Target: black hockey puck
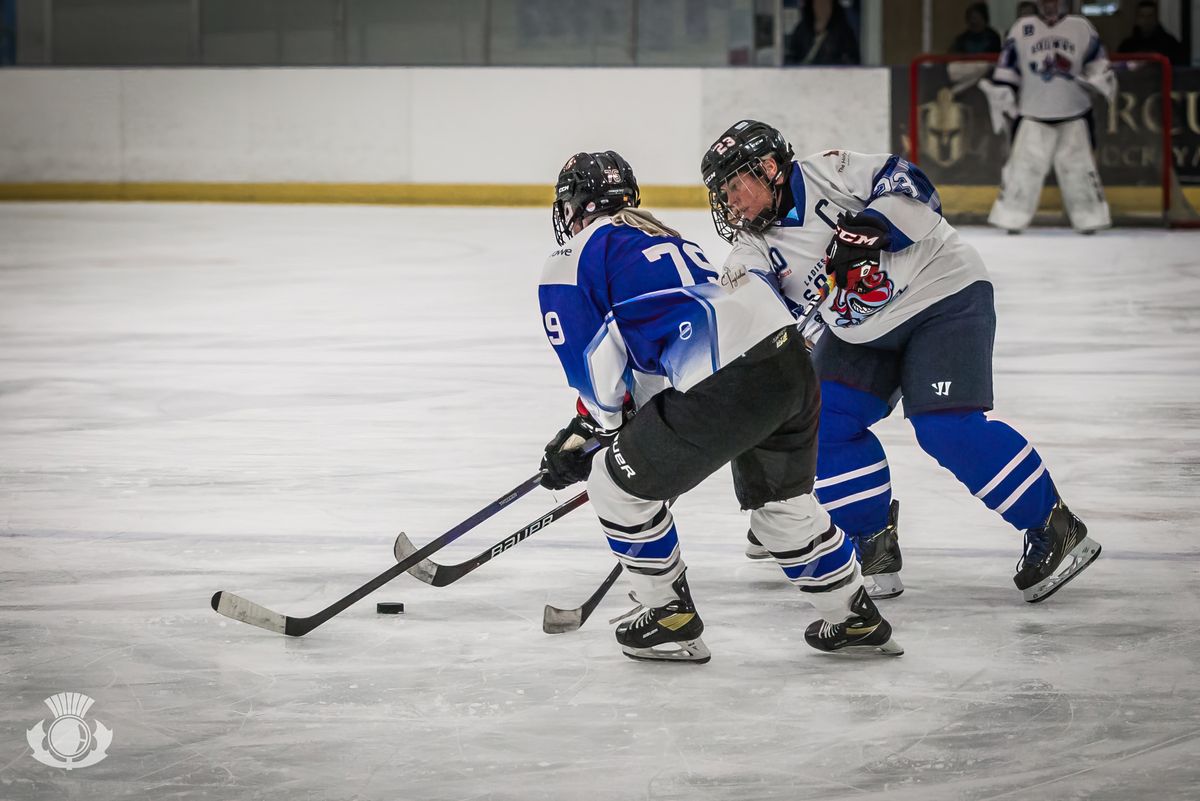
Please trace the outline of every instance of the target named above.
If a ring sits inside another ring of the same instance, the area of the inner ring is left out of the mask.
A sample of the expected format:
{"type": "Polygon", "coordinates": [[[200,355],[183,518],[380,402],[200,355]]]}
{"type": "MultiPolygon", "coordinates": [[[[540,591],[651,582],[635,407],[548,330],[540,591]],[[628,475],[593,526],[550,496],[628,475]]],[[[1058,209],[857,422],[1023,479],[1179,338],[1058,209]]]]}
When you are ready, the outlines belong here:
{"type": "Polygon", "coordinates": [[[382,614],[400,614],[404,612],[404,604],[399,602],[381,602],[377,604],[377,613],[382,614]]]}

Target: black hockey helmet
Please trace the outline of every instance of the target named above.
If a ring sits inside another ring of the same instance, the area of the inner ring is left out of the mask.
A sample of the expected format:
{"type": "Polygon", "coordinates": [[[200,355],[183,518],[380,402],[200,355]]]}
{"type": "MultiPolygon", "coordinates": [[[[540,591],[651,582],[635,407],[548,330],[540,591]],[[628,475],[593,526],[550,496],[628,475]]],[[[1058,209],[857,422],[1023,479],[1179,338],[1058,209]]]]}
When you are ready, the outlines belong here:
{"type": "Polygon", "coordinates": [[[571,157],[560,171],[555,188],[555,200],[552,207],[552,219],[557,242],[561,245],[572,236],[571,223],[601,212],[613,212],[626,207],[640,206],[640,191],[632,169],[628,162],[616,152],[610,150],[596,153],[581,152],[571,157]]]}
{"type": "Polygon", "coordinates": [[[752,219],[743,219],[729,207],[725,192],[725,185],[738,174],[745,173],[758,177],[765,183],[770,183],[762,168],[762,160],[767,157],[774,159],[780,170],[786,175],[794,155],[793,149],[777,128],[755,120],[741,120],[724,132],[703,156],[701,164],[702,177],[709,194],[709,201],[716,230],[727,241],[732,242],[736,230],[762,231],[777,218],[782,188],[772,184],[773,198],[771,206],[752,219]]]}

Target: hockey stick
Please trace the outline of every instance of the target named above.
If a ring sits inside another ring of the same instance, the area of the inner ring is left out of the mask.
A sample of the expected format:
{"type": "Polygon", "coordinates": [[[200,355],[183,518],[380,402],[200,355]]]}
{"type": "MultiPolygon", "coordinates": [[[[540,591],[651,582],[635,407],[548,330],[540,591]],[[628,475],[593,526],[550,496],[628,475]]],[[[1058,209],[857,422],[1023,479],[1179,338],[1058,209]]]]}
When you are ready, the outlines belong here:
{"type": "Polygon", "coordinates": [[[298,637],[305,635],[431,555],[537,487],[542,479],[543,471],[538,472],[476,513],[362,586],[312,616],[300,618],[287,616],[259,605],[232,593],[221,591],[216,592],[211,599],[212,608],[224,616],[277,633],[298,637]]]}
{"type": "Polygon", "coordinates": [[[622,564],[618,562],[596,591],[578,608],[565,610],[549,605],[544,607],[543,631],[548,634],[558,634],[577,630],[583,625],[618,578],[623,568],[622,564]]]}
{"type": "MultiPolygon", "coordinates": [[[[441,587],[453,583],[495,557],[503,553],[572,511],[588,501],[588,494],[584,491],[474,557],[461,563],[450,565],[439,564],[429,559],[424,559],[409,569],[410,575],[432,586],[441,587]]],[[[394,555],[398,563],[406,560],[418,550],[405,533],[401,532],[394,543],[394,555]]]]}

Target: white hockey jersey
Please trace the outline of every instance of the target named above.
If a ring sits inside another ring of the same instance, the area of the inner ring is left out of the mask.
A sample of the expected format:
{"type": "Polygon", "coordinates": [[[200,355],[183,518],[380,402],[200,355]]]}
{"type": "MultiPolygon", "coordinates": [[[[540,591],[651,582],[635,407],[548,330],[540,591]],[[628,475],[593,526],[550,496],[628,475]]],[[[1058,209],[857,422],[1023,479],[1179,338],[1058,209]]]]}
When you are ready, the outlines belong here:
{"type": "Polygon", "coordinates": [[[1035,16],[1018,18],[1009,32],[992,78],[995,83],[1012,86],[1018,95],[1018,109],[1021,116],[1048,122],[1073,119],[1085,115],[1092,107],[1092,90],[1111,100],[1116,95],[1116,81],[1104,48],[1095,29],[1088,20],[1080,16],[1069,15],[1052,25],[1035,16]]]}
{"type": "Polygon", "coordinates": [[[886,221],[892,243],[881,255],[880,271],[874,282],[850,294],[840,287],[822,302],[819,314],[832,333],[847,342],[859,344],[871,342],[935,303],[976,282],[989,279],[981,258],[942,217],[940,199],[930,180],[915,166],[896,155],[830,150],[795,162],[788,185],[794,207],[762,235],[740,231],[725,264],[726,275],[735,275],[744,270],[773,272],[783,293],[797,310],[810,304],[828,284],[823,259],[840,214],[865,211],[886,221]]]}

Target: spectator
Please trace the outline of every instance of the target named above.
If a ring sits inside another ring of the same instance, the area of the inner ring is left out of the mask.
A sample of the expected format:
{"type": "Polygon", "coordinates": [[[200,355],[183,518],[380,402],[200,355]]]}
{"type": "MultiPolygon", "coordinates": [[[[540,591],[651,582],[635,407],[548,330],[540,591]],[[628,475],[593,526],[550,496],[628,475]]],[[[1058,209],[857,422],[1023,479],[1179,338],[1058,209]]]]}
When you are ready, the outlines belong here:
{"type": "Polygon", "coordinates": [[[1120,43],[1117,53],[1131,53],[1140,52],[1157,53],[1167,57],[1173,66],[1186,66],[1188,61],[1181,43],[1160,25],[1157,2],[1153,0],[1143,0],[1137,4],[1135,28],[1132,34],[1120,43]]]}
{"type": "Polygon", "coordinates": [[[16,56],[15,5],[14,0],[0,0],[0,66],[11,65],[15,64],[16,56]]]}
{"type": "Polygon", "coordinates": [[[860,53],[857,35],[847,20],[843,8],[834,0],[804,0],[801,20],[791,34],[786,63],[802,65],[847,65],[860,63],[860,53]]]}
{"type": "Polygon", "coordinates": [[[1033,0],[1024,0],[1017,5],[1016,17],[1019,18],[1028,16],[1038,16],[1037,3],[1033,0]]]}
{"type": "Polygon", "coordinates": [[[988,7],[985,2],[974,2],[966,8],[965,17],[967,28],[955,38],[949,49],[950,53],[999,53],[1002,45],[1000,36],[997,31],[991,28],[988,7]]]}

